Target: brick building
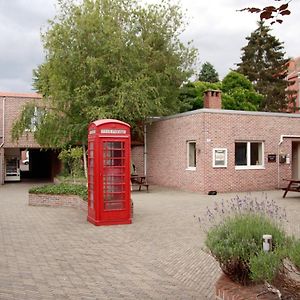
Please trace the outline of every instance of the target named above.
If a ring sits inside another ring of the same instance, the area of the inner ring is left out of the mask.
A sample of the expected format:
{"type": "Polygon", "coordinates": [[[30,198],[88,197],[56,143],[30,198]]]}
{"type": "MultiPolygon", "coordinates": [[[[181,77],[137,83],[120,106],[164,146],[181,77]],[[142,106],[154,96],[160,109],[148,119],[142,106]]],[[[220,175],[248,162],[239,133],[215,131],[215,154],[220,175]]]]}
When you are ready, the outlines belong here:
{"type": "Polygon", "coordinates": [[[11,130],[13,123],[17,118],[22,109],[25,104],[32,101],[37,102],[41,101],[41,96],[35,93],[29,94],[5,93],[1,92],[0,95],[0,184],[2,184],[6,181],[19,181],[26,178],[41,179],[52,179],[57,173],[59,169],[59,162],[55,151],[48,149],[44,149],[41,152],[41,146],[35,141],[31,132],[34,128],[34,120],[32,120],[32,127],[22,136],[18,142],[13,142],[11,136],[11,130]]]}
{"type": "Polygon", "coordinates": [[[297,113],[300,113],[300,57],[298,57],[290,60],[288,64],[288,73],[287,80],[294,83],[288,88],[288,89],[296,92],[295,96],[295,100],[289,105],[289,111],[297,113]]]}
{"type": "Polygon", "coordinates": [[[287,184],[282,179],[289,178],[300,178],[300,115],[298,114],[239,111],[221,110],[221,91],[208,91],[205,95],[204,104],[205,108],[172,116],[150,120],[145,129],[145,148],[137,147],[132,152],[133,160],[138,166],[138,172],[142,172],[144,167],[149,183],[186,190],[206,193],[210,191],[226,192],[237,191],[265,190],[277,188],[287,184]]]}

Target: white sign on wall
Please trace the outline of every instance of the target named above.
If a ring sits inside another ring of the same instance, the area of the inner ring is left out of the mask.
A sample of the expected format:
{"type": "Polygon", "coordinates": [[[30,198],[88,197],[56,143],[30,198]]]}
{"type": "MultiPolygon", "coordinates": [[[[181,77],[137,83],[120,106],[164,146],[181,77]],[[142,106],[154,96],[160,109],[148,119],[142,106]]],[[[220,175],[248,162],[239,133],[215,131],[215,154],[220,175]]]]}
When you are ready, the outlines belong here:
{"type": "Polygon", "coordinates": [[[227,166],[227,149],[225,148],[213,148],[213,168],[226,168],[227,166]]]}

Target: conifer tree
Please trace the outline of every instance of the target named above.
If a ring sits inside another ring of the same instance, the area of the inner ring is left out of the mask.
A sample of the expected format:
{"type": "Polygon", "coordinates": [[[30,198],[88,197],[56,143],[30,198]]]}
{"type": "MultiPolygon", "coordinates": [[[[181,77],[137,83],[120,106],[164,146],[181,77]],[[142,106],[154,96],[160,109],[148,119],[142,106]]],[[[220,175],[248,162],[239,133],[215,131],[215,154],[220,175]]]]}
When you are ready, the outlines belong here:
{"type": "Polygon", "coordinates": [[[219,81],[219,76],[217,72],[212,64],[208,62],[205,62],[202,66],[199,76],[199,81],[208,82],[214,83],[219,81]]]}
{"type": "Polygon", "coordinates": [[[241,63],[239,62],[237,71],[245,75],[254,85],[256,91],[263,95],[264,97],[259,109],[263,111],[281,111],[285,109],[288,103],[287,93],[286,89],[290,83],[286,79],[288,68],[287,63],[289,59],[286,59],[283,44],[277,38],[270,34],[270,28],[260,21],[256,30],[247,37],[248,43],[242,50],[241,63]]]}

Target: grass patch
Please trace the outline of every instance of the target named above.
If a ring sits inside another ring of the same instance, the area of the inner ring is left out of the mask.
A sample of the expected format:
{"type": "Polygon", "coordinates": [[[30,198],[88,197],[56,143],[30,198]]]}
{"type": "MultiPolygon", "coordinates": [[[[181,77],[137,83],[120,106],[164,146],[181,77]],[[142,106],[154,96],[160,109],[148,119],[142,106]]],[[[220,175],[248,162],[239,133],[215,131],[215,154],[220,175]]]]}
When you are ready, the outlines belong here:
{"type": "Polygon", "coordinates": [[[80,197],[84,200],[87,201],[88,194],[87,187],[84,185],[74,184],[63,183],[59,184],[56,184],[46,185],[38,187],[34,187],[29,190],[29,193],[36,194],[41,194],[60,195],[76,195],[80,197]]]}

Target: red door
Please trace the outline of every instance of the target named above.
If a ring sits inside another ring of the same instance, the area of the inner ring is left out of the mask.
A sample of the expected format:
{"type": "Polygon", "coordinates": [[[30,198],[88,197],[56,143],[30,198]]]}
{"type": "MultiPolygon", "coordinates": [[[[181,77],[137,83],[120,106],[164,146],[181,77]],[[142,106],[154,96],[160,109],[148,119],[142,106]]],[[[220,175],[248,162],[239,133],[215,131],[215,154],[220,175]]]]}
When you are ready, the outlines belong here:
{"type": "Polygon", "coordinates": [[[126,172],[129,167],[128,160],[125,156],[129,149],[127,149],[129,146],[128,142],[124,139],[115,140],[111,139],[111,140],[100,141],[100,149],[102,149],[103,157],[100,168],[103,172],[100,177],[100,180],[103,180],[103,206],[100,210],[102,211],[103,220],[108,221],[112,221],[116,219],[120,220],[129,218],[130,210],[128,206],[128,197],[130,197],[130,192],[128,188],[130,185],[126,181],[130,179],[126,176],[126,172]]]}

